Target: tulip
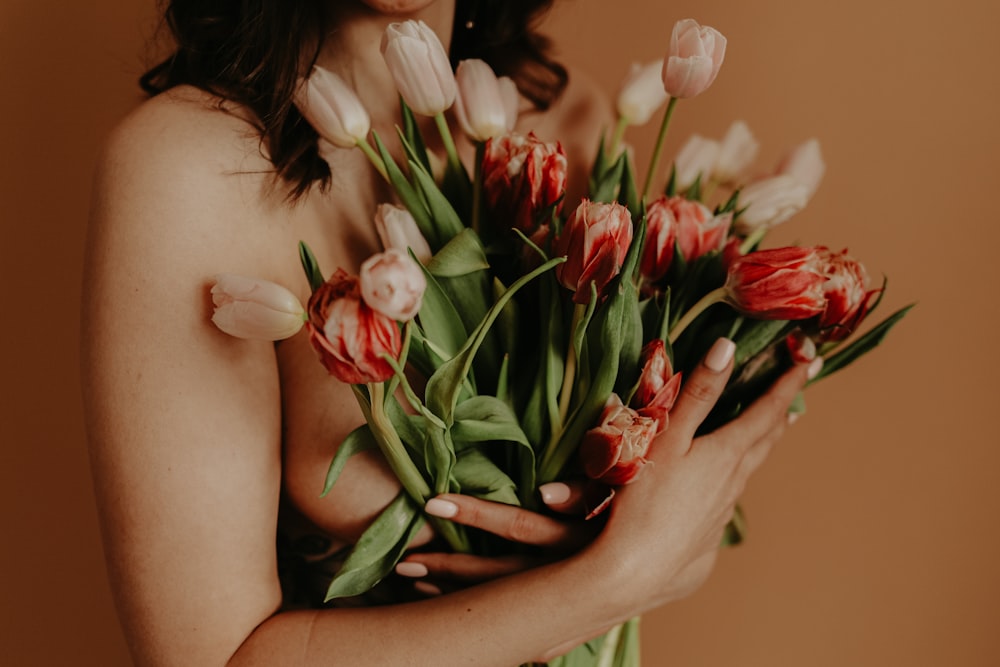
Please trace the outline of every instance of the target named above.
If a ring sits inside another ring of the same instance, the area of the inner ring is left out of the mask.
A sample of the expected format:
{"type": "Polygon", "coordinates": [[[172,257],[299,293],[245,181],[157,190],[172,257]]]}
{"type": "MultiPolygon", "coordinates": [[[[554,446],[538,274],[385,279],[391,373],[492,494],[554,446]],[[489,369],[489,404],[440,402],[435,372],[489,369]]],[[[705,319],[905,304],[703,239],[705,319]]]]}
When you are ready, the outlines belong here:
{"type": "Polygon", "coordinates": [[[234,274],[223,273],[215,276],[211,292],[214,308],[212,320],[217,327],[226,333],[239,338],[271,341],[284,339],[296,334],[303,325],[305,318],[305,311],[299,300],[291,291],[273,282],[234,274]]]}
{"type": "Polygon", "coordinates": [[[560,143],[542,143],[532,132],[527,135],[507,134],[490,140],[487,144],[482,164],[483,187],[488,205],[492,208],[494,218],[505,223],[506,227],[515,227],[529,234],[537,227],[540,214],[559,202],[565,193],[568,161],[560,143]]]}
{"type": "Polygon", "coordinates": [[[647,229],[645,245],[640,263],[640,272],[646,280],[655,281],[665,276],[670,267],[675,251],[686,261],[693,261],[710,252],[721,250],[725,244],[732,217],[730,213],[714,216],[710,210],[702,204],[679,196],[669,197],[663,196],[651,203],[647,211],[647,229]]]}
{"type": "Polygon", "coordinates": [[[555,256],[567,256],[567,261],[556,267],[556,276],[562,285],[575,292],[573,301],[578,304],[590,303],[592,282],[600,295],[604,288],[619,272],[632,239],[632,221],[628,209],[617,203],[597,203],[584,199],[566,223],[560,236],[556,238],[553,249],[555,256]]]}
{"type": "Polygon", "coordinates": [[[653,339],[643,349],[640,357],[642,368],[636,390],[629,404],[643,416],[657,420],[657,434],[667,428],[669,410],[673,407],[681,386],[681,373],[674,373],[663,340],[653,339]]]}
{"type": "Polygon", "coordinates": [[[785,221],[803,208],[808,202],[808,189],[789,175],[781,174],[754,182],[739,192],[739,205],[743,209],[736,219],[736,230],[743,235],[748,235],[754,232],[771,228],[785,221]]]}
{"type": "Polygon", "coordinates": [[[374,255],[363,262],[360,268],[360,293],[365,303],[373,309],[394,320],[407,321],[413,318],[421,308],[423,292],[426,288],[426,279],[421,268],[404,250],[390,248],[384,252],[374,255]]]}
{"type": "Polygon", "coordinates": [[[460,61],[455,74],[457,89],[457,94],[455,102],[455,114],[462,129],[473,141],[482,142],[504,133],[507,129],[508,115],[504,97],[497,76],[486,62],[476,59],[460,61]]]}
{"type": "Polygon", "coordinates": [[[745,122],[736,120],[730,127],[721,142],[719,153],[715,162],[711,178],[720,183],[728,183],[736,181],[756,158],[759,146],[745,122]]]}
{"type": "Polygon", "coordinates": [[[426,264],[433,254],[427,241],[420,231],[411,213],[404,207],[384,203],[378,206],[374,220],[377,233],[385,250],[393,248],[405,251],[410,250],[419,262],[426,264]]]}
{"type": "Polygon", "coordinates": [[[352,89],[336,74],[319,66],[314,66],[310,76],[299,84],[293,100],[300,112],[325,141],[342,148],[351,148],[366,140],[371,125],[369,115],[352,89]]]}
{"type": "Polygon", "coordinates": [[[673,29],[667,58],[662,69],[663,84],[667,94],[674,98],[688,98],[696,96],[703,92],[714,82],[723,61],[727,42],[725,37],[713,28],[700,25],[692,19],[684,19],[676,23],[673,29]]]}
{"type": "Polygon", "coordinates": [[[743,314],[762,319],[775,319],[792,320],[805,319],[822,313],[826,307],[826,302],[824,285],[827,279],[824,274],[820,254],[815,248],[786,247],[751,252],[734,261],[729,268],[725,288],[725,300],[743,314]]]}
{"type": "Polygon", "coordinates": [[[500,91],[506,118],[505,127],[506,132],[512,132],[516,125],[519,114],[520,98],[520,94],[515,82],[510,77],[504,76],[498,77],[498,87],[500,91]]]}
{"type": "Polygon", "coordinates": [[[369,307],[361,298],[358,278],[339,270],[312,294],[308,306],[309,319],[306,325],[311,342],[325,368],[337,378],[346,383],[367,383],[384,381],[394,374],[392,366],[383,358],[383,354],[398,360],[403,342],[396,321],[369,307]]]}
{"type": "Polygon", "coordinates": [[[392,23],[385,30],[381,43],[381,52],[398,89],[406,104],[416,113],[427,116],[435,116],[451,106],[456,96],[456,81],[447,55],[437,35],[422,21],[409,20],[401,23],[392,23]]]}
{"type": "Polygon", "coordinates": [[[778,168],[778,173],[790,176],[798,183],[806,188],[807,198],[811,198],[819,186],[825,172],[825,164],[823,160],[818,140],[810,139],[796,147],[783,159],[778,168]]]}
{"type": "Polygon", "coordinates": [[[676,157],[674,163],[675,174],[674,179],[675,188],[679,191],[686,190],[697,181],[700,175],[703,182],[711,177],[721,149],[719,142],[695,134],[690,137],[681,148],[676,157]]]}
{"type": "Polygon", "coordinates": [[[846,250],[836,253],[824,247],[819,247],[818,251],[823,272],[827,279],[824,285],[826,307],[820,315],[817,325],[819,332],[818,341],[823,342],[835,342],[845,339],[853,333],[868,313],[875,297],[880,293],[882,289],[868,290],[869,278],[863,265],[848,255],[846,250]]]}
{"type": "Polygon", "coordinates": [[[792,360],[796,363],[809,363],[815,359],[817,351],[815,341],[800,330],[797,329],[787,335],[785,339],[785,344],[792,360]]]}
{"type": "Polygon", "coordinates": [[[656,434],[656,420],[639,414],[636,410],[623,405],[619,395],[612,394],[606,404],[598,426],[586,432],[581,441],[579,451],[585,474],[589,477],[611,485],[623,485],[635,479],[647,462],[646,456],[656,434]]]}
{"type": "Polygon", "coordinates": [[[633,64],[617,96],[616,105],[618,115],[630,125],[642,125],[648,122],[652,116],[667,100],[668,96],[663,86],[661,75],[663,64],[662,59],[645,65],[633,64]]]}

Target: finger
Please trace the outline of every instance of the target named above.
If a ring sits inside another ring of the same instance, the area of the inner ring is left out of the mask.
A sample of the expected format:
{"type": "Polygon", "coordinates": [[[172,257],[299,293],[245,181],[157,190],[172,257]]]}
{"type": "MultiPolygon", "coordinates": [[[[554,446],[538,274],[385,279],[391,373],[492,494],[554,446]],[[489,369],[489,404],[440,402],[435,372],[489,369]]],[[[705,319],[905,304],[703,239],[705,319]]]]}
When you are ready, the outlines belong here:
{"type": "Polygon", "coordinates": [[[540,497],[547,507],[559,513],[577,516],[583,516],[602,503],[609,496],[609,489],[605,484],[592,480],[575,480],[567,482],[554,482],[545,484],[539,487],[540,497]]]}
{"type": "Polygon", "coordinates": [[[822,358],[818,358],[809,364],[798,364],[785,373],[770,387],[768,391],[755,401],[736,419],[716,431],[720,438],[742,443],[748,448],[774,429],[780,424],[787,423],[788,410],[797,394],[802,390],[808,379],[815,376],[822,367],[822,358]]]}
{"type": "Polygon", "coordinates": [[[446,494],[430,499],[425,506],[425,511],[429,514],[465,525],[482,529],[514,542],[544,547],[555,547],[570,549],[586,543],[591,531],[587,524],[566,522],[510,505],[485,501],[469,496],[454,494],[446,494]]]}
{"type": "Polygon", "coordinates": [[[762,438],[750,447],[740,464],[739,474],[745,479],[752,475],[766,460],[774,446],[781,438],[786,427],[786,422],[779,422],[778,425],[762,438]]]}
{"type": "Polygon", "coordinates": [[[731,373],[735,345],[730,339],[718,338],[700,364],[688,377],[670,414],[670,426],[665,432],[679,438],[678,442],[684,442],[688,444],[698,428],[714,406],[724,387],[731,373]]]}
{"type": "Polygon", "coordinates": [[[545,559],[523,555],[510,555],[498,557],[486,557],[467,554],[441,553],[415,553],[407,556],[406,560],[396,566],[396,573],[411,578],[457,581],[468,584],[483,582],[523,571],[542,564],[545,559]]]}

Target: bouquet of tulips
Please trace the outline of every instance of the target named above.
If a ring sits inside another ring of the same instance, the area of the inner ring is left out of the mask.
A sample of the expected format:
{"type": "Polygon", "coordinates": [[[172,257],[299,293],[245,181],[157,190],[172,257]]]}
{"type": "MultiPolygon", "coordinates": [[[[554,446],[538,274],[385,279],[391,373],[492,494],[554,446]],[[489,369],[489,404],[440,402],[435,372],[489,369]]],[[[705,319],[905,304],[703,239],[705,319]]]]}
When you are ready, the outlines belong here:
{"type": "MultiPolygon", "coordinates": [[[[518,103],[514,85],[479,60],[461,62],[454,74],[436,35],[420,22],[392,24],[383,38],[382,51],[403,99],[400,140],[406,164],[395,161],[352,90],[334,74],[317,66],[301,86],[295,103],[319,134],[322,151],[361,148],[399,198],[380,206],[374,219],[385,250],[364,262],[357,277],[339,269],[327,278],[305,245],[299,249],[313,292],[306,309],[285,288],[238,276],[220,276],[213,290],[217,326],[234,335],[280,339],[305,327],[320,360],[333,376],[351,385],[367,422],[335,447],[324,493],[333,485],[349,456],[374,447],[382,452],[405,489],[365,533],[329,587],[328,599],[364,593],[390,573],[425,520],[457,551],[497,555],[515,546],[423,513],[422,508],[437,493],[461,493],[537,509],[536,488],[547,481],[588,477],[614,488],[637,478],[656,434],[669,427],[669,413],[685,375],[720,335],[736,342],[735,371],[724,395],[703,427],[707,431],[733,418],[795,360],[825,358],[812,383],[843,367],[877,345],[905,312],[905,308],[849,341],[877,304],[884,288],[871,288],[863,266],[845,253],[821,247],[760,248],[768,230],[803,208],[822,177],[823,165],[815,140],[801,145],[767,177],[746,180],[758,146],[744,123],[737,122],[720,141],[693,136],[676,157],[668,182],[651,195],[667,125],[679,101],[699,94],[713,83],[724,58],[726,39],[715,30],[686,19],[675,24],[666,59],[632,69],[618,96],[619,123],[609,138],[601,138],[585,201],[565,201],[567,160],[560,144],[512,132],[518,103]],[[627,126],[646,122],[666,104],[660,135],[641,191],[622,139],[627,126]],[[472,175],[460,163],[444,114],[452,106],[460,126],[477,148],[472,175]],[[428,153],[414,115],[434,117],[445,147],[444,160],[428,153]],[[410,383],[415,375],[424,382],[421,392],[410,383]]],[[[552,663],[564,665],[637,665],[638,647],[632,622],[552,663]]],[[[742,522],[734,516],[729,541],[738,541],[742,522]]]]}

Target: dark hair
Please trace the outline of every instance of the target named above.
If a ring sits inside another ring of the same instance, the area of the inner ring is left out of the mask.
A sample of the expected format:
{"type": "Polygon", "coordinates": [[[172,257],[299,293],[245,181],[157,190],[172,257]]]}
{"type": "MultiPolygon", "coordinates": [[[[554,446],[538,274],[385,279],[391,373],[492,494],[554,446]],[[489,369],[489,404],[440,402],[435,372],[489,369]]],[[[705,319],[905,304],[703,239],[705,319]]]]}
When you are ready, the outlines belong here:
{"type": "MultiPolygon", "coordinates": [[[[152,96],[179,84],[189,84],[254,111],[262,141],[279,177],[289,186],[289,197],[296,200],[316,182],[325,187],[331,178],[327,164],[317,155],[316,134],[290,101],[305,62],[311,66],[318,55],[329,16],[326,1],[313,0],[167,0],[164,15],[176,44],[174,53],[141,76],[140,86],[152,96]]],[[[452,38],[451,57],[453,63],[470,58],[484,59],[498,74],[512,77],[523,95],[539,108],[545,109],[560,95],[567,82],[566,70],[548,57],[549,41],[533,30],[534,23],[555,0],[459,0],[452,38]]]]}

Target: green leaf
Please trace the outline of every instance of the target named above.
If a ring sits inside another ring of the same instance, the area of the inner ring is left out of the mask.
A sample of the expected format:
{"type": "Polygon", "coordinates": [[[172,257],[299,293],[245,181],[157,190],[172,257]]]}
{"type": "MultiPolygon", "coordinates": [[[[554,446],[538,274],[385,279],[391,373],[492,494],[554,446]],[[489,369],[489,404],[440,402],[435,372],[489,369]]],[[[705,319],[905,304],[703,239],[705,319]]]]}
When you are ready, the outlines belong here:
{"type": "Polygon", "coordinates": [[[438,187],[430,174],[417,163],[411,160],[409,164],[411,173],[415,182],[415,186],[423,196],[435,228],[436,236],[442,246],[466,228],[455,209],[438,187]]]}
{"type": "Polygon", "coordinates": [[[429,172],[431,171],[430,161],[427,153],[426,146],[413,113],[401,96],[400,102],[403,124],[403,128],[400,135],[401,140],[409,159],[417,161],[429,172]]]}
{"type": "Polygon", "coordinates": [[[589,178],[588,188],[588,192],[591,196],[598,188],[603,176],[610,166],[608,161],[604,139],[604,133],[602,132],[599,141],[598,149],[596,155],[589,178]]]}
{"type": "Polygon", "coordinates": [[[422,234],[427,240],[433,251],[440,248],[443,244],[433,223],[432,217],[427,205],[396,163],[376,132],[372,131],[373,137],[380,155],[385,164],[387,175],[393,188],[403,205],[409,210],[422,234]]]}
{"type": "Polygon", "coordinates": [[[299,250],[300,260],[312,291],[314,292],[324,284],[325,280],[320,269],[317,261],[310,248],[304,241],[299,241],[299,250]]]}
{"type": "Polygon", "coordinates": [[[451,429],[453,440],[465,442],[508,441],[529,446],[529,442],[518,421],[517,417],[506,403],[499,399],[488,395],[482,395],[473,397],[460,403],[456,407],[454,417],[455,421],[451,429]]]}
{"type": "Polygon", "coordinates": [[[477,235],[472,229],[466,228],[454,237],[431,258],[427,265],[428,272],[437,277],[459,277],[478,271],[491,268],[483,246],[477,235]]]}
{"type": "Polygon", "coordinates": [[[739,545],[744,541],[747,529],[746,520],[741,507],[738,503],[734,509],[734,514],[730,521],[725,528],[721,546],[725,547],[739,545]]]}
{"type": "Polygon", "coordinates": [[[404,491],[381,513],[363,534],[332,581],[326,594],[325,601],[362,594],[370,590],[393,569],[424,522],[422,515],[404,491]]]}
{"type": "Polygon", "coordinates": [[[440,283],[425,266],[424,271],[427,284],[417,319],[420,325],[420,330],[413,333],[417,340],[425,339],[432,342],[442,353],[445,359],[451,358],[466,342],[468,334],[462,318],[440,283]]]}
{"type": "Polygon", "coordinates": [[[619,203],[626,207],[634,216],[638,215],[642,207],[642,203],[636,186],[633,166],[627,152],[622,153],[623,166],[618,198],[619,203]]]}
{"type": "Polygon", "coordinates": [[[453,475],[459,485],[461,493],[475,496],[484,499],[516,506],[520,504],[517,494],[516,486],[513,480],[481,451],[474,448],[469,448],[459,453],[458,458],[453,470],[453,475]]]}
{"type": "Polygon", "coordinates": [[[454,490],[449,486],[452,478],[452,472],[456,462],[456,451],[448,430],[429,423],[425,445],[424,457],[427,470],[433,481],[432,487],[436,494],[448,493],[454,490]]]}
{"type": "Polygon", "coordinates": [[[868,352],[881,344],[890,331],[909,311],[916,304],[910,304],[892,314],[850,345],[835,354],[824,360],[823,368],[806,386],[810,385],[846,367],[868,352]]]}
{"type": "Polygon", "coordinates": [[[349,458],[355,454],[366,451],[378,450],[378,446],[368,424],[364,424],[353,431],[341,442],[329,467],[322,492],[320,497],[325,497],[330,491],[349,458]]]}
{"type": "Polygon", "coordinates": [[[799,325],[798,323],[785,320],[746,320],[740,330],[738,335],[734,340],[737,346],[734,363],[736,369],[764,350],[776,341],[783,338],[799,325]]]}
{"type": "Polygon", "coordinates": [[[625,168],[626,155],[624,152],[614,163],[610,168],[606,170],[602,176],[595,184],[591,191],[591,201],[609,203],[615,201],[622,179],[622,175],[625,168]]]}

